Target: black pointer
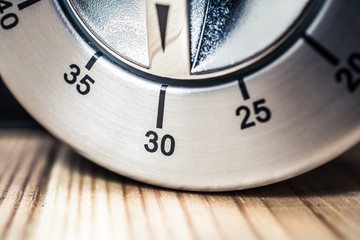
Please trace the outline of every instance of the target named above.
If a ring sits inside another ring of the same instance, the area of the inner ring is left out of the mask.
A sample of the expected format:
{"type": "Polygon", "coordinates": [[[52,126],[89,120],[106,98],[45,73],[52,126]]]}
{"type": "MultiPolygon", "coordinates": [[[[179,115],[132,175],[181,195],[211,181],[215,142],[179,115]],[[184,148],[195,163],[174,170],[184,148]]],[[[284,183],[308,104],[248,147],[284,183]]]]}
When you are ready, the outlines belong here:
{"type": "Polygon", "coordinates": [[[158,18],[160,30],[162,45],[163,52],[165,49],[165,40],[166,32],[167,22],[169,7],[168,5],[164,5],[156,4],[157,11],[158,15],[158,18]]]}

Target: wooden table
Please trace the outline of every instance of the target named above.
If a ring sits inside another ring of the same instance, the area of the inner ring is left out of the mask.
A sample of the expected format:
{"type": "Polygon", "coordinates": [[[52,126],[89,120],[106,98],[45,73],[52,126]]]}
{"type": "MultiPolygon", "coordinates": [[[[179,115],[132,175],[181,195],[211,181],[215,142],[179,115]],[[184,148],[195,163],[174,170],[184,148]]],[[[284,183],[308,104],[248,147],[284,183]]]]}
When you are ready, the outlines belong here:
{"type": "Polygon", "coordinates": [[[182,239],[351,239],[360,239],[360,152],[358,148],[334,161],[311,172],[287,181],[264,187],[243,191],[220,193],[196,193],[168,190],[147,185],[127,179],[102,168],[84,159],[44,132],[31,130],[0,130],[0,239],[182,239]]]}

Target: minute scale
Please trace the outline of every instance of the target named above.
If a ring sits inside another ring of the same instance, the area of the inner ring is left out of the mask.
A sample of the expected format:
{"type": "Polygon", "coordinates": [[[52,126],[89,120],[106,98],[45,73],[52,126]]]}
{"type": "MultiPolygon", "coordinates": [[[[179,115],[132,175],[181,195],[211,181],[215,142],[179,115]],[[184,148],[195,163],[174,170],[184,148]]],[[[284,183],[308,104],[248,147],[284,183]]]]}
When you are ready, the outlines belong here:
{"type": "Polygon", "coordinates": [[[226,1],[170,1],[166,0],[130,1],[61,0],[41,1],[28,0],[15,4],[11,1],[1,1],[0,8],[0,73],[7,85],[26,109],[49,131],[95,162],[120,174],[148,183],[172,188],[207,191],[235,190],[268,184],[294,176],[327,162],[358,142],[360,138],[360,77],[360,21],[356,10],[360,5],[356,0],[345,3],[341,0],[253,1],[240,0],[226,1]]]}

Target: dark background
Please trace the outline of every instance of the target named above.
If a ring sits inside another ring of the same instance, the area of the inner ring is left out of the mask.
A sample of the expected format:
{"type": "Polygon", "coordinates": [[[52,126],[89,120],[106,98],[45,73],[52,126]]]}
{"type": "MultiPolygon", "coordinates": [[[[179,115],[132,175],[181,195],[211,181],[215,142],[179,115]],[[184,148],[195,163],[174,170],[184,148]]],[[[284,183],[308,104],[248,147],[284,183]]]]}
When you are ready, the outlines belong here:
{"type": "Polygon", "coordinates": [[[20,105],[11,94],[3,82],[0,75],[0,128],[38,128],[39,126],[31,117],[20,105]]]}

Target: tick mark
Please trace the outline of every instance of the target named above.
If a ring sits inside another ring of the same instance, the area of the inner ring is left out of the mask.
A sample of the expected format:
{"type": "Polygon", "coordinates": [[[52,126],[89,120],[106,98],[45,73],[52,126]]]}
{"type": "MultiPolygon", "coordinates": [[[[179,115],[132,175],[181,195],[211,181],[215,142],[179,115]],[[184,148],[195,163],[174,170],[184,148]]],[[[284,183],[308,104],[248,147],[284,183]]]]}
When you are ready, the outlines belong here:
{"type": "Polygon", "coordinates": [[[161,88],[159,96],[158,110],[157,123],[157,128],[162,129],[163,125],[164,111],[165,104],[165,100],[167,85],[162,85],[161,88]]]}
{"type": "Polygon", "coordinates": [[[335,66],[339,65],[340,61],[338,57],[336,56],[326,48],[317,41],[312,37],[304,34],[303,37],[306,43],[312,47],[315,50],[322,56],[331,64],[335,66]]]}
{"type": "Polygon", "coordinates": [[[29,0],[24,2],[23,2],[17,5],[19,10],[20,11],[42,0],[29,0]]]}
{"type": "Polygon", "coordinates": [[[243,79],[239,79],[238,82],[239,87],[244,100],[246,101],[246,100],[250,99],[250,97],[245,83],[243,79]]]}
{"type": "Polygon", "coordinates": [[[100,51],[99,51],[95,53],[88,62],[85,67],[86,69],[90,71],[91,69],[98,59],[99,58],[103,55],[100,51]]]}

